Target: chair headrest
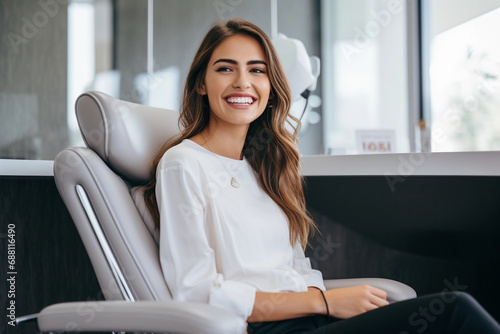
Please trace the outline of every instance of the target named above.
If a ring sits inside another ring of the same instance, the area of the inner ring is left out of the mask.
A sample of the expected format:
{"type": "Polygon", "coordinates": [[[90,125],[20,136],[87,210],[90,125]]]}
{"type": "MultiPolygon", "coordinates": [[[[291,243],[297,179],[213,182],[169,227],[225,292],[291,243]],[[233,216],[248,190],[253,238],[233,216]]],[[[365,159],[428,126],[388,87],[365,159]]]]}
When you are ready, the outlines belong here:
{"type": "Polygon", "coordinates": [[[137,183],[146,183],[150,178],[153,161],[164,143],[179,132],[178,121],[179,115],[175,111],[145,106],[117,99],[101,92],[92,91],[84,93],[77,98],[75,106],[77,119],[85,144],[103,159],[113,171],[125,179],[137,183]]]}

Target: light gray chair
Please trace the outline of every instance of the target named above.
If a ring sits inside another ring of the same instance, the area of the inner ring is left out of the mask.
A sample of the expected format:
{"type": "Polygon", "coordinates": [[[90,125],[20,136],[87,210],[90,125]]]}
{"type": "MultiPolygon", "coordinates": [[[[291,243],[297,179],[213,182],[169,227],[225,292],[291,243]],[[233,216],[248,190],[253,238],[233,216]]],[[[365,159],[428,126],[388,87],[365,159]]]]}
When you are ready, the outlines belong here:
{"type": "MultiPolygon", "coordinates": [[[[157,238],[142,196],[142,184],[149,180],[153,158],[166,140],[178,132],[178,114],[173,111],[139,105],[119,100],[99,92],[88,92],[79,96],[76,102],[76,113],[81,132],[87,147],[76,147],[63,150],[55,159],[54,174],[57,187],[74,221],[87,251],[106,301],[60,303],[46,307],[38,314],[38,327],[43,332],[74,331],[104,331],[194,333],[244,333],[246,323],[225,310],[203,304],[173,301],[163,277],[159,259],[157,238]]],[[[386,290],[391,302],[416,297],[415,290],[401,283],[389,279],[368,279],[328,280],[324,282],[328,288],[366,284],[370,284],[386,290]]]]}

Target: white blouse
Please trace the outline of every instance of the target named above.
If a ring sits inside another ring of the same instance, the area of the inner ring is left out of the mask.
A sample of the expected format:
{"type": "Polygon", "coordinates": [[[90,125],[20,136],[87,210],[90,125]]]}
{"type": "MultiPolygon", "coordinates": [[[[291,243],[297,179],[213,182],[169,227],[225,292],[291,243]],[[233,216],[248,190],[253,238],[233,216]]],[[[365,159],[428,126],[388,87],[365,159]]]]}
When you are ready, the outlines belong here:
{"type": "Polygon", "coordinates": [[[236,160],[217,155],[188,139],[168,150],[161,159],[156,172],[157,180],[156,193],[160,215],[160,258],[164,276],[174,300],[206,303],[226,309],[246,319],[252,314],[256,291],[275,292],[307,291],[307,286],[314,286],[324,290],[323,280],[320,272],[312,268],[299,243],[294,248],[290,245],[287,219],[277,204],[260,188],[254,171],[246,160],[236,160]],[[230,184],[233,177],[239,185],[237,189],[230,184]]]}

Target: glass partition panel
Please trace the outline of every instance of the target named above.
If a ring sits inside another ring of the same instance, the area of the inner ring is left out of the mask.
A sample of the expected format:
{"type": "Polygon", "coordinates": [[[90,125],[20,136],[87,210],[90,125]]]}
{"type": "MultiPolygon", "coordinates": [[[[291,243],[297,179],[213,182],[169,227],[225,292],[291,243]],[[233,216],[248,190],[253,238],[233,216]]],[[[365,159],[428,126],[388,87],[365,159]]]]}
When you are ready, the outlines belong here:
{"type": "Polygon", "coordinates": [[[57,2],[36,2],[28,0],[0,1],[0,34],[2,38],[0,50],[0,158],[27,159],[52,159],[68,141],[68,133],[66,112],[67,104],[67,5],[61,5],[57,2]]]}
{"type": "Polygon", "coordinates": [[[322,74],[323,82],[323,122],[325,153],[336,154],[347,154],[366,153],[370,151],[371,143],[367,141],[364,150],[359,134],[387,137],[389,141],[383,146],[376,144],[372,151],[385,152],[409,152],[410,148],[409,141],[407,39],[406,1],[378,0],[354,0],[350,1],[334,0],[322,0],[323,68],[322,74]]]}
{"type": "MultiPolygon", "coordinates": [[[[194,54],[205,32],[216,20],[241,17],[254,22],[270,35],[281,33],[301,41],[311,56],[320,56],[320,41],[319,0],[217,0],[211,1],[189,0],[140,1],[132,0],[44,0],[35,2],[28,0],[0,0],[0,34],[5,37],[0,52],[0,159],[36,159],[51,160],[65,147],[83,145],[74,114],[74,103],[77,95],[89,90],[97,90],[128,101],[178,110],[185,77],[194,54]]],[[[321,147],[321,84],[317,84],[308,108],[311,122],[305,120],[300,139],[301,150],[305,154],[318,153],[321,147]]],[[[298,109],[303,108],[305,100],[299,102],[298,109]]]]}
{"type": "Polygon", "coordinates": [[[113,75],[114,70],[113,55],[113,12],[111,0],[34,1],[24,0],[0,1],[0,12],[2,16],[0,23],[0,35],[4,36],[0,50],[0,159],[18,159],[51,160],[65,147],[83,144],[76,122],[74,111],[75,98],[85,90],[96,89],[111,93],[119,83],[113,75]]]}
{"type": "Polygon", "coordinates": [[[430,52],[430,100],[432,132],[432,151],[477,151],[500,150],[500,114],[498,110],[500,103],[500,46],[497,42],[497,36],[500,29],[500,5],[498,1],[481,0],[473,1],[437,0],[428,2],[427,14],[430,34],[429,38],[430,52]]]}

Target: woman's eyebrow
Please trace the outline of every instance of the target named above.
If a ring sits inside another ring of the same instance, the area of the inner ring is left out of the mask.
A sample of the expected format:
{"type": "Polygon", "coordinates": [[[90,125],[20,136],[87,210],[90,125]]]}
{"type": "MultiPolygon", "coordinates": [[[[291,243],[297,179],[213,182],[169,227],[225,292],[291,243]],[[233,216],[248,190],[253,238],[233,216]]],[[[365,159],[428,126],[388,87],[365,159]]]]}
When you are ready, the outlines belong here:
{"type": "MultiPolygon", "coordinates": [[[[215,61],[213,64],[214,65],[221,62],[224,62],[236,65],[239,63],[237,61],[232,59],[227,59],[223,58],[215,61]]],[[[261,60],[252,60],[247,62],[247,65],[262,64],[266,66],[267,66],[266,62],[261,60]]]]}
{"type": "Polygon", "coordinates": [[[261,64],[267,66],[267,63],[265,61],[259,60],[254,60],[252,61],[248,61],[247,64],[248,65],[261,64]]]}

